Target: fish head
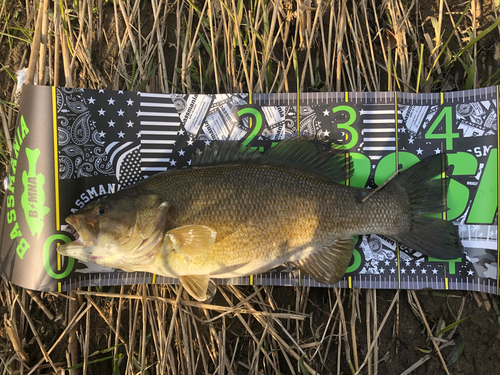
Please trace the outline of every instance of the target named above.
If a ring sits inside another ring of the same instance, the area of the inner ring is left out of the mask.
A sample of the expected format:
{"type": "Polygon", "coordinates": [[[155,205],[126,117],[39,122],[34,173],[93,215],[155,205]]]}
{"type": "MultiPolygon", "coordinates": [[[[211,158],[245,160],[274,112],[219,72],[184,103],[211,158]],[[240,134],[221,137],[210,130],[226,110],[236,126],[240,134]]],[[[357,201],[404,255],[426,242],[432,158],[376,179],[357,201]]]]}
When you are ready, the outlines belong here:
{"type": "Polygon", "coordinates": [[[58,252],[63,255],[69,256],[85,262],[91,262],[114,268],[121,268],[125,270],[136,270],[152,261],[154,251],[163,239],[166,225],[169,205],[161,200],[159,196],[153,193],[135,191],[131,188],[130,191],[125,190],[95,202],[68,216],[65,221],[77,231],[79,237],[74,241],[58,247],[58,252]]]}

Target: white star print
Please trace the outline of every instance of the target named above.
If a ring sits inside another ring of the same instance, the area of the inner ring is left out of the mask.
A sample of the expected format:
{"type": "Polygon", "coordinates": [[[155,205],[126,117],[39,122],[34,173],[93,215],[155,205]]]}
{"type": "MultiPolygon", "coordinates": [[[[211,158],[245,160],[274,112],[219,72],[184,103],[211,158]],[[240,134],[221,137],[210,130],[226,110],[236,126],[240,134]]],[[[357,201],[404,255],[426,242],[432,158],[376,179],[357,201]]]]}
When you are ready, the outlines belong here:
{"type": "Polygon", "coordinates": [[[193,141],[191,140],[190,139],[187,143],[189,147],[190,146],[193,145],[193,141]]]}
{"type": "Polygon", "coordinates": [[[408,142],[410,143],[408,144],[413,144],[414,143],[414,139],[412,138],[413,137],[409,138],[408,142]]]}
{"type": "Polygon", "coordinates": [[[417,271],[413,268],[409,271],[411,271],[411,274],[415,274],[416,272],[417,271]]]}
{"type": "Polygon", "coordinates": [[[435,151],[434,149],[435,154],[440,154],[441,152],[441,151],[438,147],[435,151]]]}
{"type": "Polygon", "coordinates": [[[178,153],[179,153],[179,156],[184,156],[185,152],[185,151],[181,149],[178,153]]]}
{"type": "Polygon", "coordinates": [[[113,120],[110,120],[108,123],[109,127],[114,127],[115,123],[113,120]]]}
{"type": "Polygon", "coordinates": [[[141,138],[141,134],[139,131],[137,134],[136,132],[137,138],[141,138]]]}
{"type": "Polygon", "coordinates": [[[133,102],[130,98],[128,101],[127,99],[127,104],[128,106],[132,106],[134,102],[134,100],[133,102]]]}
{"type": "Polygon", "coordinates": [[[171,166],[175,166],[176,165],[176,161],[175,160],[171,160],[170,163],[171,166]]]}
{"type": "Polygon", "coordinates": [[[210,146],[211,142],[210,140],[206,140],[205,143],[205,145],[210,146]]]}
{"type": "Polygon", "coordinates": [[[119,94],[123,94],[123,90],[119,90],[118,93],[119,94]]]}
{"type": "Polygon", "coordinates": [[[100,93],[104,93],[104,90],[103,89],[99,89],[98,93],[99,92],[100,93]]]}
{"type": "Polygon", "coordinates": [[[467,272],[469,276],[472,276],[474,273],[474,271],[472,270],[468,270],[467,272]]]}
{"type": "Polygon", "coordinates": [[[184,135],[184,131],[183,130],[179,130],[178,133],[178,135],[184,135]]]}
{"type": "Polygon", "coordinates": [[[433,274],[437,274],[438,272],[438,270],[434,268],[432,271],[433,274]]]}
{"type": "Polygon", "coordinates": [[[133,127],[134,123],[133,122],[129,120],[127,123],[128,127],[133,127]]]}
{"type": "Polygon", "coordinates": [[[104,137],[106,133],[101,130],[102,131],[98,133],[101,138],[103,138],[104,137]]]}
{"type": "Polygon", "coordinates": [[[330,133],[327,129],[325,132],[324,130],[324,135],[327,136],[331,135],[330,134],[330,133]]]}
{"type": "Polygon", "coordinates": [[[109,98],[108,101],[108,105],[114,105],[115,100],[113,98],[109,98]]]}
{"type": "Polygon", "coordinates": [[[118,116],[123,116],[124,114],[124,112],[121,108],[118,112],[117,110],[118,116]]]}
{"type": "Polygon", "coordinates": [[[418,155],[422,155],[423,151],[420,147],[419,149],[416,150],[417,154],[418,155]]]}
{"type": "Polygon", "coordinates": [[[396,270],[393,268],[391,268],[390,271],[391,273],[395,273],[396,270]]]}
{"type": "Polygon", "coordinates": [[[105,112],[106,111],[101,108],[98,112],[100,116],[104,116],[105,112]]]}
{"type": "Polygon", "coordinates": [[[92,97],[91,96],[88,100],[89,105],[90,104],[94,104],[95,103],[95,99],[92,97]]]}
{"type": "Polygon", "coordinates": [[[390,262],[388,260],[384,260],[386,261],[384,262],[386,266],[389,266],[390,262]]]}
{"type": "Polygon", "coordinates": [[[404,133],[406,133],[406,128],[402,127],[404,128],[401,128],[401,132],[404,133]]]}
{"type": "Polygon", "coordinates": [[[426,274],[427,270],[425,269],[423,269],[421,270],[422,274],[426,274]]]}
{"type": "Polygon", "coordinates": [[[191,165],[191,160],[188,160],[187,164],[190,165],[191,165]]]}
{"type": "Polygon", "coordinates": [[[330,111],[326,110],[324,111],[323,112],[324,117],[325,116],[329,116],[329,112],[330,111]]]}
{"type": "Polygon", "coordinates": [[[382,267],[380,270],[380,273],[384,273],[385,271],[384,267],[383,269],[382,267]]]}
{"type": "Polygon", "coordinates": [[[124,134],[121,130],[119,133],[117,133],[119,137],[120,138],[124,138],[125,132],[124,134]]]}
{"type": "Polygon", "coordinates": [[[405,268],[402,268],[401,271],[402,274],[405,274],[406,272],[405,268]]]}

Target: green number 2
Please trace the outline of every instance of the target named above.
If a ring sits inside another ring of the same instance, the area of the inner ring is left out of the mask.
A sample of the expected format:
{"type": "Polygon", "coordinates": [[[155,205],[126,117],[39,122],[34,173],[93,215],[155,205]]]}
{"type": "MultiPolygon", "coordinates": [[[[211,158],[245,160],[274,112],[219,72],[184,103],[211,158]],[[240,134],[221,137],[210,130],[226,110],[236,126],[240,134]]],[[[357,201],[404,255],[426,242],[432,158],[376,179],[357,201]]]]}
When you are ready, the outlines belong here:
{"type": "Polygon", "coordinates": [[[246,139],[243,143],[244,148],[245,147],[249,146],[248,145],[255,137],[259,132],[262,126],[263,121],[262,116],[259,111],[255,108],[249,107],[245,108],[243,108],[238,111],[238,116],[248,115],[253,116],[256,122],[254,128],[253,128],[251,133],[246,139]]]}
{"type": "Polygon", "coordinates": [[[351,126],[355,122],[357,117],[356,112],[353,108],[346,105],[342,105],[333,108],[332,110],[334,114],[341,111],[344,111],[348,113],[348,118],[346,122],[337,124],[337,128],[346,130],[350,135],[350,140],[345,146],[346,149],[349,149],[353,147],[357,144],[359,136],[357,130],[351,126]]]}
{"type": "Polygon", "coordinates": [[[453,132],[453,122],[452,107],[446,105],[441,111],[427,131],[425,135],[426,139],[446,139],[446,150],[453,150],[453,138],[459,138],[460,134],[453,132]],[[436,129],[443,119],[444,116],[445,120],[445,133],[435,133],[436,129]]]}

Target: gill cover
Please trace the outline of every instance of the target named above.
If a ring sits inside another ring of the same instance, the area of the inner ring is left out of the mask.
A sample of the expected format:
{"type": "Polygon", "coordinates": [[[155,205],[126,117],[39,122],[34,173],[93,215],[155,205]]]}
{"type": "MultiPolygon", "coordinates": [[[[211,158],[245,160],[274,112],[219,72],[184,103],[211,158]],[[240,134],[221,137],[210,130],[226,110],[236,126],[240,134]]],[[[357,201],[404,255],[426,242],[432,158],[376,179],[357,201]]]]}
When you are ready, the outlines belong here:
{"type": "Polygon", "coordinates": [[[110,267],[123,269],[127,271],[139,270],[152,261],[155,248],[160,244],[163,238],[168,219],[169,204],[161,201],[158,195],[147,192],[139,192],[133,188],[124,190],[90,205],[69,216],[66,221],[73,226],[80,236],[78,240],[59,247],[58,251],[62,254],[74,257],[83,261],[89,261],[110,267]]]}

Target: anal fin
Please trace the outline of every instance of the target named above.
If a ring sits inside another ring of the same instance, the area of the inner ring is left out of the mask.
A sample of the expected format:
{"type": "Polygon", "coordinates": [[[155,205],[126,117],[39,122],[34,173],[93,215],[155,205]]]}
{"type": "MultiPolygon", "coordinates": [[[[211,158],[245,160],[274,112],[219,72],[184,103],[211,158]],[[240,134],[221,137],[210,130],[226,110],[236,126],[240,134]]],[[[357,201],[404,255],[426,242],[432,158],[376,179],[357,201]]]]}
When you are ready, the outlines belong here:
{"type": "Polygon", "coordinates": [[[294,265],[307,275],[319,282],[327,284],[335,284],[343,277],[351,259],[355,243],[353,236],[348,238],[336,239],[329,245],[314,251],[308,255],[291,264],[294,265]]]}
{"type": "Polygon", "coordinates": [[[207,299],[212,300],[216,292],[216,288],[215,284],[210,279],[210,275],[186,275],[178,277],[182,285],[191,296],[198,301],[206,301],[207,299]]]}

